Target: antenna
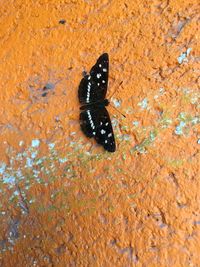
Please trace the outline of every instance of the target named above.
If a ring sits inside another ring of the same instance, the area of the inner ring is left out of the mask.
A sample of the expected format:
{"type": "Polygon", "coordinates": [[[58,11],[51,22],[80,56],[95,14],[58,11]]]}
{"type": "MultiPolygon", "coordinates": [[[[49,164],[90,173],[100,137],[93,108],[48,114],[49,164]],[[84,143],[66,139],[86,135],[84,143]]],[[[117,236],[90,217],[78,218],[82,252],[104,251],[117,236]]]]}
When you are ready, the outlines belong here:
{"type": "MultiPolygon", "coordinates": [[[[110,103],[110,106],[123,116],[125,118],[127,117],[122,113],[115,107],[110,103]]],[[[112,98],[115,93],[116,93],[119,88],[120,87],[118,87],[109,98],[110,100],[112,98]]],[[[119,85],[120,86],[123,82],[122,80],[119,85]]]]}
{"type": "MultiPolygon", "coordinates": [[[[118,91],[119,87],[118,87],[109,98],[110,100],[112,98],[114,94],[118,91]]],[[[122,80],[119,85],[120,86],[123,82],[122,80]]]]}
{"type": "Polygon", "coordinates": [[[125,118],[127,117],[122,113],[115,107],[110,103],[110,106],[123,116],[125,118]]]}

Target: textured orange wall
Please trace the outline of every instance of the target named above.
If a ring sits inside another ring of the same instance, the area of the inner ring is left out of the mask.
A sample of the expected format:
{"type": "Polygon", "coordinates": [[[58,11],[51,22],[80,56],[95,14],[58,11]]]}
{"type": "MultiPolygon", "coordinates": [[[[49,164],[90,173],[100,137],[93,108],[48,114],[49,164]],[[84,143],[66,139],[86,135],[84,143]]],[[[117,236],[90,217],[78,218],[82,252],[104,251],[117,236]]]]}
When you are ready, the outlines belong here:
{"type": "Polygon", "coordinates": [[[123,266],[199,266],[200,244],[200,176],[199,165],[200,131],[199,127],[200,49],[200,5],[198,0],[150,1],[128,1],[122,0],[80,1],[66,0],[38,1],[3,0],[0,5],[0,160],[0,266],[123,266]],[[79,126],[79,106],[77,98],[77,90],[83,70],[89,70],[103,52],[108,52],[110,57],[110,72],[108,97],[117,89],[111,100],[126,115],[126,119],[121,116],[110,106],[109,111],[113,120],[118,150],[113,154],[107,153],[92,140],[88,140],[81,132],[79,126]],[[66,20],[65,24],[58,23],[62,19],[66,20]]]}

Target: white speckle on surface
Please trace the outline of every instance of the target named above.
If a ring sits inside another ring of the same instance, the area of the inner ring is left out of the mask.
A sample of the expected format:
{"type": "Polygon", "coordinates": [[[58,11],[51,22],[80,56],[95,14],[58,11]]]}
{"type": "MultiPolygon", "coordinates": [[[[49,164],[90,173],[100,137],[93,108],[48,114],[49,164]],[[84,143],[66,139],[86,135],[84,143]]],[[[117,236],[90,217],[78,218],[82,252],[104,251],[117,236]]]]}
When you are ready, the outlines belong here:
{"type": "Polygon", "coordinates": [[[101,83],[97,83],[98,87],[100,84],[101,83]]]}
{"type": "Polygon", "coordinates": [[[54,149],[55,145],[54,143],[49,143],[51,144],[48,144],[49,149],[52,149],[50,150],[54,149]]]}
{"type": "Polygon", "coordinates": [[[120,137],[123,139],[121,140],[130,141],[131,138],[130,135],[126,134],[124,134],[120,137]]]}
{"type": "Polygon", "coordinates": [[[26,167],[31,168],[32,168],[33,164],[33,159],[28,157],[26,160],[26,167]]]}
{"type": "Polygon", "coordinates": [[[39,147],[40,143],[40,140],[36,139],[34,139],[33,141],[32,139],[32,143],[31,146],[34,147],[39,147]]]}
{"type": "Polygon", "coordinates": [[[184,62],[188,62],[187,56],[188,57],[192,49],[193,48],[188,48],[185,53],[184,51],[177,59],[179,64],[182,64],[184,62]]]}
{"type": "Polygon", "coordinates": [[[165,90],[162,86],[159,90],[159,92],[162,96],[165,92],[165,90]]]}
{"type": "Polygon", "coordinates": [[[100,63],[99,65],[100,69],[102,66],[100,63]]]}
{"type": "Polygon", "coordinates": [[[0,174],[3,174],[6,168],[6,164],[4,162],[0,162],[0,174]]]}
{"type": "Polygon", "coordinates": [[[66,158],[59,158],[59,162],[62,163],[64,163],[68,161],[68,158],[64,157],[66,158]]]}
{"type": "Polygon", "coordinates": [[[114,119],[113,117],[112,122],[113,127],[115,127],[119,124],[117,119],[115,117],[114,119]]]}
{"type": "Polygon", "coordinates": [[[115,107],[117,108],[121,106],[121,100],[120,100],[113,98],[112,101],[115,107]]]}
{"type": "Polygon", "coordinates": [[[88,76],[88,80],[92,79],[91,78],[91,76],[88,76]]]}
{"type": "Polygon", "coordinates": [[[182,135],[183,133],[183,128],[185,127],[186,123],[183,121],[181,121],[179,125],[176,127],[175,132],[176,135],[182,135]]]}
{"type": "Polygon", "coordinates": [[[4,175],[3,178],[3,183],[6,184],[11,184],[11,185],[15,184],[15,177],[11,175],[11,176],[7,174],[8,175],[4,175]]]}
{"type": "Polygon", "coordinates": [[[105,80],[102,80],[102,83],[105,83],[105,80]]]}
{"type": "Polygon", "coordinates": [[[156,95],[155,94],[154,99],[156,99],[160,96],[156,95]]]}
{"type": "Polygon", "coordinates": [[[101,74],[99,72],[97,75],[98,80],[101,76],[101,74]]]}
{"type": "Polygon", "coordinates": [[[185,61],[187,61],[186,57],[186,53],[185,52],[181,54],[177,59],[179,64],[181,64],[185,61]]]}
{"type": "Polygon", "coordinates": [[[107,69],[105,68],[103,68],[103,72],[107,72],[107,69]]]}
{"type": "Polygon", "coordinates": [[[192,48],[188,48],[186,52],[187,54],[188,57],[189,55],[192,50],[192,48]]]}
{"type": "Polygon", "coordinates": [[[198,139],[197,144],[200,144],[200,139],[198,139]]]}
{"type": "Polygon", "coordinates": [[[19,146],[22,146],[24,143],[25,142],[21,140],[19,143],[19,146]]]}
{"type": "Polygon", "coordinates": [[[35,152],[33,152],[32,151],[31,156],[32,160],[34,157],[35,159],[38,153],[36,150],[35,152]]]}
{"type": "Polygon", "coordinates": [[[105,140],[105,144],[106,143],[109,141],[105,140]]]}
{"type": "Polygon", "coordinates": [[[191,123],[194,125],[200,123],[200,117],[194,117],[193,119],[192,117],[191,123]]]}
{"type": "Polygon", "coordinates": [[[165,89],[161,87],[159,90],[158,94],[154,96],[154,99],[157,99],[161,96],[165,94],[165,89]]]}
{"type": "Polygon", "coordinates": [[[105,125],[108,126],[109,123],[107,121],[105,125]]]}
{"type": "Polygon", "coordinates": [[[138,126],[139,124],[139,122],[137,121],[133,121],[132,123],[134,126],[138,126]]]}
{"type": "Polygon", "coordinates": [[[138,103],[138,107],[139,106],[143,109],[149,109],[148,104],[148,100],[149,99],[145,98],[140,102],[138,103]]]}
{"type": "Polygon", "coordinates": [[[97,133],[94,131],[93,134],[94,135],[97,133]]]}
{"type": "Polygon", "coordinates": [[[197,104],[198,102],[198,96],[195,96],[191,98],[190,103],[193,104],[197,104]]]}
{"type": "Polygon", "coordinates": [[[109,132],[108,137],[111,137],[112,135],[112,133],[110,133],[109,132]]]}
{"type": "Polygon", "coordinates": [[[105,134],[106,132],[106,131],[102,129],[101,132],[101,134],[105,134]]]}

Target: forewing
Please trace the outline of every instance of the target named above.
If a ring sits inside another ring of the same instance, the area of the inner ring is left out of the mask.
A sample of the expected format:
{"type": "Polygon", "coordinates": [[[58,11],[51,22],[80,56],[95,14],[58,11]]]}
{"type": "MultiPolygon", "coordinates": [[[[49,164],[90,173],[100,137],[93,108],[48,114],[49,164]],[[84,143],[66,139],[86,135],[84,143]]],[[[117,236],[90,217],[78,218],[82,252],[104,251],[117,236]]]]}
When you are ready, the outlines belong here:
{"type": "Polygon", "coordinates": [[[100,90],[104,100],[107,91],[108,83],[109,65],[109,58],[107,53],[103,53],[98,59],[96,63],[92,68],[90,71],[90,75],[92,80],[97,84],[99,92],[100,90]]]}
{"type": "Polygon", "coordinates": [[[81,128],[84,133],[87,137],[94,137],[97,142],[98,143],[104,147],[104,149],[110,152],[114,152],[116,149],[115,141],[114,136],[113,130],[109,115],[105,107],[101,107],[103,108],[95,109],[89,109],[85,110],[80,113],[80,120],[81,128]]]}
{"type": "Polygon", "coordinates": [[[105,98],[107,90],[108,82],[109,62],[108,54],[104,52],[98,59],[96,63],[92,68],[89,75],[84,76],[81,81],[79,87],[78,93],[79,101],[82,104],[88,104],[103,100],[105,98]]]}

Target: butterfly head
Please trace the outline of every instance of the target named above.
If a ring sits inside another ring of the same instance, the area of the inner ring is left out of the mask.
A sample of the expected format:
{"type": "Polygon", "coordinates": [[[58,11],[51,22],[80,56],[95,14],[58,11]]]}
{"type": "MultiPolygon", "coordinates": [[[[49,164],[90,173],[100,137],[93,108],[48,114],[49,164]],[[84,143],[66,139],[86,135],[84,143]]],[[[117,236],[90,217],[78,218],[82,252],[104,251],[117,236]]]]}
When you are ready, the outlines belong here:
{"type": "Polygon", "coordinates": [[[109,101],[108,99],[104,99],[103,104],[104,102],[104,106],[108,106],[110,102],[109,101]]]}

